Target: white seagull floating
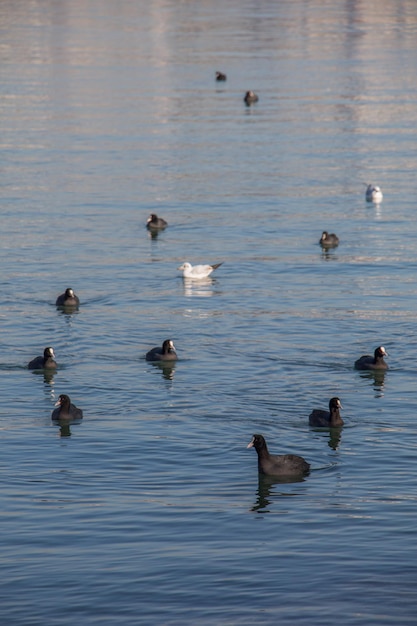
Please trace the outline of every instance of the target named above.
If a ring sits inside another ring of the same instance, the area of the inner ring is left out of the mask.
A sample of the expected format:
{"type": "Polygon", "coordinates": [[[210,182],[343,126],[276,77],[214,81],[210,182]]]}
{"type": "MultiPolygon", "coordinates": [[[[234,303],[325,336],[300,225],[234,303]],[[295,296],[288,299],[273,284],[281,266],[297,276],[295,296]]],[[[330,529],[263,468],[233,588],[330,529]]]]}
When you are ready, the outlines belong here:
{"type": "Polygon", "coordinates": [[[221,263],[210,265],[198,265],[192,266],[189,262],[185,262],[177,269],[183,271],[183,278],[202,279],[208,277],[213,271],[223,264],[221,263]]]}
{"type": "Polygon", "coordinates": [[[368,186],[367,184],[366,195],[366,201],[370,202],[379,203],[383,200],[383,196],[382,192],[379,186],[370,184],[368,186]]]}

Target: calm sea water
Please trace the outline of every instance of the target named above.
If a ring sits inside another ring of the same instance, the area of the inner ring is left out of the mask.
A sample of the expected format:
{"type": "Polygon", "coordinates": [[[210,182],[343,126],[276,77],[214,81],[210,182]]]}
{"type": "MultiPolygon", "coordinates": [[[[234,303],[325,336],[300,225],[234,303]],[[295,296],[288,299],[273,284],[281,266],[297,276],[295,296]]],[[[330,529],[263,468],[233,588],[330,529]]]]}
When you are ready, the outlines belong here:
{"type": "Polygon", "coordinates": [[[1,462],[1,623],[19,626],[118,624],[305,624],[311,626],[417,623],[417,477],[416,328],[417,302],[416,139],[417,117],[417,6],[415,2],[269,1],[147,2],[5,0],[0,3],[1,211],[1,462]],[[272,452],[299,452],[313,465],[304,481],[285,483],[258,478],[255,451],[245,449],[254,432],[264,433],[272,452]],[[335,432],[308,428],[310,409],[325,408],[333,395],[341,397],[345,427],[335,432]],[[59,394],[66,393],[84,410],[84,422],[63,429],[50,422],[51,412],[59,394]],[[388,350],[390,370],[380,378],[353,370],[354,359],[382,344],[388,350]],[[173,338],[180,358],[172,370],[164,370],[143,360],[147,349],[173,338]],[[186,285],[176,268],[183,262],[224,262],[210,280],[186,285]],[[26,370],[26,363],[52,344],[60,367],[53,377],[26,370]],[[71,315],[55,310],[55,298],[71,285],[83,304],[71,315]],[[168,219],[168,229],[152,240],[143,225],[151,211],[168,219]],[[380,184],[385,196],[380,207],[364,202],[365,182],[380,184]],[[323,254],[317,243],[323,229],[340,235],[340,247],[323,254]],[[260,94],[258,104],[247,109],[242,97],[249,88],[260,94]],[[216,69],[228,74],[226,83],[215,83],[216,69]]]}

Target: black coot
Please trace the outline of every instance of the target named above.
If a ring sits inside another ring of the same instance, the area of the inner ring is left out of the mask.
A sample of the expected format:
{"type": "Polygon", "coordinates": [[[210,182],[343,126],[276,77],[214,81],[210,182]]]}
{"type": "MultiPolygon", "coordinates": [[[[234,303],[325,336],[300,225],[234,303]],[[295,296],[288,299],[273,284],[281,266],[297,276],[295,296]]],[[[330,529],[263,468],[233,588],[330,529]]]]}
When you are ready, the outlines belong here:
{"type": "Polygon", "coordinates": [[[161,230],[165,229],[168,225],[167,221],[162,218],[158,217],[156,214],[152,214],[148,217],[146,225],[149,231],[150,230],[161,230]]]}
{"type": "Polygon", "coordinates": [[[319,242],[322,247],[336,247],[339,243],[339,239],[337,235],[333,233],[328,233],[327,231],[323,231],[322,235],[319,242]]]}
{"type": "Polygon", "coordinates": [[[43,356],[39,356],[35,358],[28,363],[28,369],[54,369],[58,366],[54,359],[55,355],[52,347],[46,347],[43,356]]]}
{"type": "Polygon", "coordinates": [[[258,455],[258,469],[261,474],[276,476],[289,476],[302,475],[308,473],[311,465],[301,457],[293,454],[279,455],[273,455],[269,453],[266,442],[263,436],[259,434],[255,434],[247,447],[254,447],[258,455]]]}
{"type": "Polygon", "coordinates": [[[342,426],[344,422],[340,415],[340,409],[342,406],[339,397],[335,397],[330,399],[329,404],[329,411],[317,409],[314,409],[309,416],[309,422],[310,426],[327,427],[338,427],[342,426]]]}
{"type": "Polygon", "coordinates": [[[177,359],[176,350],[172,340],[165,340],[162,345],[162,347],[156,347],[147,352],[146,356],[146,360],[151,361],[172,361],[177,359]]]}
{"type": "Polygon", "coordinates": [[[62,420],[79,419],[83,418],[83,411],[72,404],[69,396],[65,394],[61,394],[58,399],[55,405],[57,408],[54,409],[51,416],[51,420],[62,420]]]}
{"type": "Polygon", "coordinates": [[[244,97],[244,101],[248,106],[254,103],[258,102],[259,98],[257,94],[252,91],[247,91],[244,97]]]}
{"type": "Polygon", "coordinates": [[[384,360],[384,356],[388,356],[383,346],[378,346],[374,352],[374,356],[368,355],[363,355],[357,360],[354,365],[355,369],[362,370],[384,370],[388,369],[388,364],[384,360]]]}
{"type": "Polygon", "coordinates": [[[69,307],[78,307],[80,303],[79,299],[72,288],[67,288],[64,293],[58,296],[56,302],[56,306],[69,307]]]}

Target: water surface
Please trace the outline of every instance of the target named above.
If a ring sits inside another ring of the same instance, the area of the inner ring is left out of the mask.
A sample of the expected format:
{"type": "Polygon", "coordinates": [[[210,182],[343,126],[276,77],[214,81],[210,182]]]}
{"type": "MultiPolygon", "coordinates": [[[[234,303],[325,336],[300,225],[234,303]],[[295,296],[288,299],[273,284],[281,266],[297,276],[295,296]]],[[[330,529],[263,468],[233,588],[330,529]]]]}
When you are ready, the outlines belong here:
{"type": "Polygon", "coordinates": [[[2,341],[0,354],[2,457],[1,613],[4,623],[16,625],[175,624],[303,624],[311,626],[416,623],[416,454],[415,347],[417,228],[415,219],[417,10],[414,2],[255,2],[34,2],[1,2],[0,88],[2,171],[1,191],[2,341]],[[313,465],[304,481],[279,482],[258,478],[255,451],[245,449],[255,431],[264,434],[273,452],[296,452],[313,465]],[[325,408],[334,394],[342,399],[345,428],[335,432],[308,428],[311,408],[325,408]],[[379,345],[387,348],[390,371],[377,377],[353,370],[354,359],[379,345]],[[84,410],[83,424],[54,425],[49,418],[59,394],[66,393],[84,410]],[[147,349],[173,338],[180,357],[174,368],[161,368],[143,360],[147,349]],[[185,283],[176,268],[183,262],[224,262],[209,281],[185,283]],[[26,370],[26,362],[52,344],[60,367],[52,377],[26,370]],[[56,296],[71,285],[82,300],[79,312],[56,311],[56,296]],[[170,227],[153,239],[144,226],[151,211],[166,217],[170,227]],[[381,184],[385,198],[379,207],[365,202],[365,183],[381,184]],[[317,243],[323,229],[340,235],[340,247],[324,253],[317,243]],[[259,103],[247,108],[242,97],[249,88],[259,93],[259,103]],[[226,83],[215,83],[215,70],[227,73],[226,83]]]}

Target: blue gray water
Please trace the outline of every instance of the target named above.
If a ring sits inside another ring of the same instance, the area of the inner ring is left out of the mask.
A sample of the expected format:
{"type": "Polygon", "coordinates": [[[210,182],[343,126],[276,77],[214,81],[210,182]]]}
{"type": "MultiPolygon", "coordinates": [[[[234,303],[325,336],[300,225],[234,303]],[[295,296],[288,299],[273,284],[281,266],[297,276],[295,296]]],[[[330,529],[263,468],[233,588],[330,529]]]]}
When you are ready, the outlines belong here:
{"type": "Polygon", "coordinates": [[[417,118],[417,4],[412,0],[385,2],[310,0],[199,2],[5,0],[0,3],[1,211],[1,453],[0,622],[14,626],[240,624],[331,626],[415,624],[417,612],[417,477],[416,326],[417,304],[416,138],[417,118]],[[272,452],[302,454],[313,468],[303,481],[284,483],[258,479],[255,451],[245,449],[255,431],[264,434],[272,452]],[[341,397],[345,427],[336,433],[308,427],[310,409],[325,408],[333,395],[341,397]],[[84,422],[65,428],[51,423],[50,414],[59,394],[66,393],[84,410],[84,422]],[[353,362],[379,345],[386,347],[390,369],[382,378],[354,371],[353,362]],[[171,371],[145,362],[144,353],[167,338],[174,340],[180,359],[171,371]],[[207,282],[187,285],[176,268],[184,261],[223,264],[207,282]],[[60,368],[52,378],[26,369],[27,361],[53,345],[60,368]],[[55,297],[71,285],[83,303],[72,315],[55,309],[55,297]],[[164,216],[170,226],[153,240],[144,227],[150,211],[164,216]],[[381,206],[365,203],[365,183],[380,184],[385,195],[381,206]],[[322,229],[339,234],[340,246],[324,254],[318,244],[322,229]],[[259,103],[247,109],[242,98],[248,88],[259,93],[259,103]],[[226,83],[215,83],[215,70],[227,73],[226,83]]]}

